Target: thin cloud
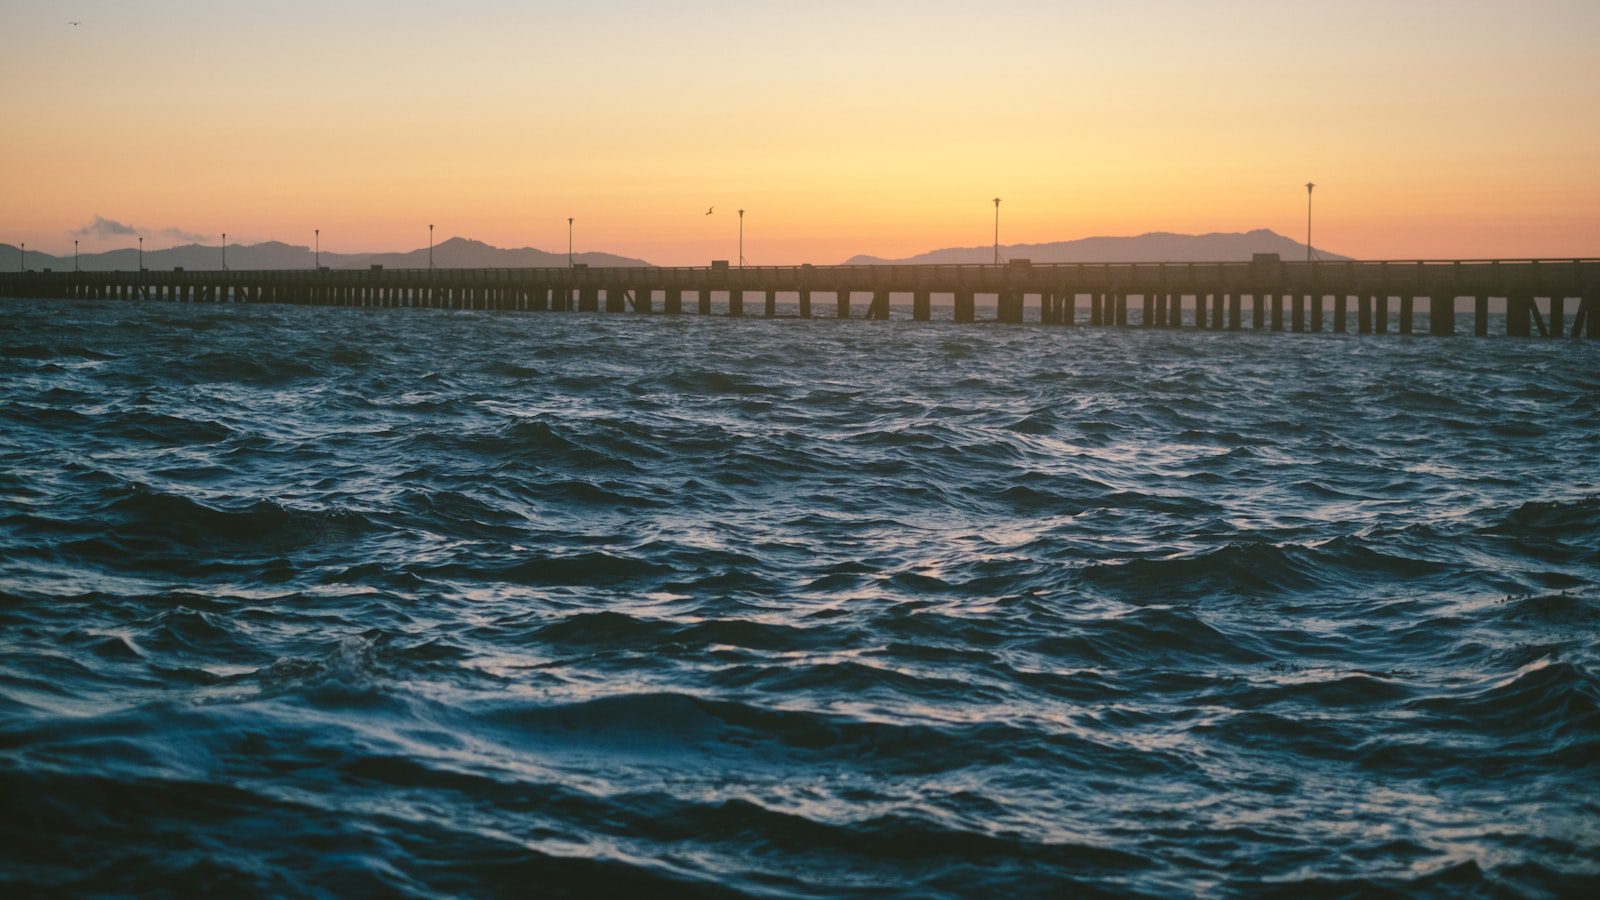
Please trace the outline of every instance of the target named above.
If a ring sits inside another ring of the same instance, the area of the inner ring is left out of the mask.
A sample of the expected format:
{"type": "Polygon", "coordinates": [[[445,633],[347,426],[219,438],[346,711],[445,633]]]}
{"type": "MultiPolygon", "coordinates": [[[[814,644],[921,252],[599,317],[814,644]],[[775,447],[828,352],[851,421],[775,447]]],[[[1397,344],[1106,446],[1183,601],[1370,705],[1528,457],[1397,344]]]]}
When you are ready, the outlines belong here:
{"type": "Polygon", "coordinates": [[[120,236],[133,236],[138,234],[138,230],[134,226],[96,215],[89,223],[71,232],[74,237],[93,237],[102,238],[120,236]]]}
{"type": "Polygon", "coordinates": [[[206,240],[206,236],[176,227],[168,227],[151,232],[131,224],[111,219],[96,214],[89,223],[70,232],[72,236],[81,238],[86,237],[101,239],[120,237],[131,237],[143,234],[172,240],[199,243],[206,240]]]}

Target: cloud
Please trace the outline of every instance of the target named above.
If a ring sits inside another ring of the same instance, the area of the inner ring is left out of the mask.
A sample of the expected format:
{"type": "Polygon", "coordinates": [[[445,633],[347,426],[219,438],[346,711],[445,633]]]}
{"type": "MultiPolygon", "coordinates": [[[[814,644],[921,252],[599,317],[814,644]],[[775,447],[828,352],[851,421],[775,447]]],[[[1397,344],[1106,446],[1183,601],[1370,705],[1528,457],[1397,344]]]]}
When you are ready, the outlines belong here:
{"type": "Polygon", "coordinates": [[[206,236],[176,227],[167,227],[151,233],[132,224],[110,219],[96,214],[89,223],[71,231],[71,236],[103,239],[117,237],[133,237],[143,234],[172,240],[198,243],[206,241],[206,236]]]}
{"type": "Polygon", "coordinates": [[[138,234],[138,230],[134,226],[96,215],[91,222],[71,232],[73,236],[104,238],[118,236],[133,236],[138,234]]]}

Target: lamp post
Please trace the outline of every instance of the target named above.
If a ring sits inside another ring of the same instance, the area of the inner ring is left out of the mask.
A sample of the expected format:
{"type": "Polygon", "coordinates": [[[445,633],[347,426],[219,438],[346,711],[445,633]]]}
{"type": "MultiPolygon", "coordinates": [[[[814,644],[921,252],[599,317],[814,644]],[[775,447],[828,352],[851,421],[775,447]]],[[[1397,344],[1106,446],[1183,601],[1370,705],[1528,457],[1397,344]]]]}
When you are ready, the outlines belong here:
{"type": "Polygon", "coordinates": [[[227,269],[226,257],[227,241],[227,237],[226,233],[222,233],[222,268],[225,272],[227,269]]]}
{"type": "Polygon", "coordinates": [[[139,235],[138,240],[139,249],[138,252],[138,267],[141,272],[143,271],[142,254],[143,238],[139,235]]]}
{"type": "Polygon", "coordinates": [[[20,251],[19,272],[25,272],[26,270],[25,264],[26,258],[26,246],[25,242],[20,242],[20,251]]]}
{"type": "Polygon", "coordinates": [[[320,272],[320,229],[314,229],[315,239],[314,262],[314,268],[320,272]]]}
{"type": "Polygon", "coordinates": [[[999,210],[1001,202],[1001,198],[996,197],[993,201],[995,208],[994,241],[993,261],[996,266],[1000,263],[1000,256],[998,248],[999,244],[999,210]]]}
{"type": "Polygon", "coordinates": [[[79,239],[74,239],[74,272],[80,271],[79,258],[79,239]]]}
{"type": "Polygon", "coordinates": [[[745,262],[745,258],[743,252],[743,222],[745,210],[741,208],[738,210],[739,224],[739,238],[738,251],[739,267],[743,269],[745,262]]]}
{"type": "Polygon", "coordinates": [[[1313,257],[1312,242],[1312,195],[1316,184],[1309,182],[1305,185],[1308,193],[1307,204],[1307,237],[1306,241],[1307,261],[1308,263],[1312,262],[1313,257]]]}
{"type": "Polygon", "coordinates": [[[574,263],[573,250],[573,230],[574,218],[569,217],[568,221],[569,225],[569,268],[572,268],[574,263]]]}

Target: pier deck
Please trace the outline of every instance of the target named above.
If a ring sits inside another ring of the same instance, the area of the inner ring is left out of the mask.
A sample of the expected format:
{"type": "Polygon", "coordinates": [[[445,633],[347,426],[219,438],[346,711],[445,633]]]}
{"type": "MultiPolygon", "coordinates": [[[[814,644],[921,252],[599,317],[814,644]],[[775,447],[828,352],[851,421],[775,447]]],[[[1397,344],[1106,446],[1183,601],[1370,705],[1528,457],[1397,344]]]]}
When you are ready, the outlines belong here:
{"type": "Polygon", "coordinates": [[[1046,324],[1127,327],[1413,334],[1423,325],[1429,335],[1456,334],[1458,299],[1471,299],[1474,334],[1488,334],[1491,298],[1505,301],[1505,335],[1600,338],[1600,259],[1343,262],[1287,262],[1265,254],[1248,263],[1034,264],[1022,259],[999,265],[749,266],[501,269],[38,272],[0,273],[0,296],[14,297],[503,310],[682,314],[691,310],[703,314],[777,316],[779,293],[795,295],[800,317],[813,316],[819,295],[832,300],[832,317],[887,320],[892,295],[910,296],[913,319],[932,320],[934,296],[950,298],[955,323],[978,322],[978,297],[993,298],[994,322],[1022,323],[1033,297],[1036,320],[1046,324]],[[1186,298],[1195,315],[1183,316],[1186,298]]]}

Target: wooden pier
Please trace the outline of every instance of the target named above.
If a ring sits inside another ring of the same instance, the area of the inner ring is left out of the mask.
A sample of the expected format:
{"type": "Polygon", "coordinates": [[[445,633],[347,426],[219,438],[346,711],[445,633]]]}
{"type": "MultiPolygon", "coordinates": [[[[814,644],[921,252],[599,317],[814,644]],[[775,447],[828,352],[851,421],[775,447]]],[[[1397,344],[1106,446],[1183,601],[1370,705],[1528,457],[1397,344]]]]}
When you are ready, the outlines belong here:
{"type": "Polygon", "coordinates": [[[959,324],[978,321],[978,298],[992,299],[997,323],[1022,323],[1034,297],[1037,322],[1050,325],[1387,334],[1456,334],[1458,299],[1471,299],[1473,333],[1489,334],[1491,298],[1505,301],[1505,335],[1600,338],[1600,259],[1346,262],[1285,262],[1273,255],[1259,255],[1253,261],[1234,263],[1036,264],[1021,259],[998,265],[732,267],[728,266],[510,269],[41,272],[0,273],[0,297],[138,300],[204,303],[267,303],[362,307],[420,307],[471,310],[637,313],[777,316],[779,293],[795,296],[799,316],[809,318],[832,299],[831,317],[888,320],[893,296],[909,297],[913,320],[934,319],[933,297],[949,298],[951,313],[940,312],[959,324]]]}

